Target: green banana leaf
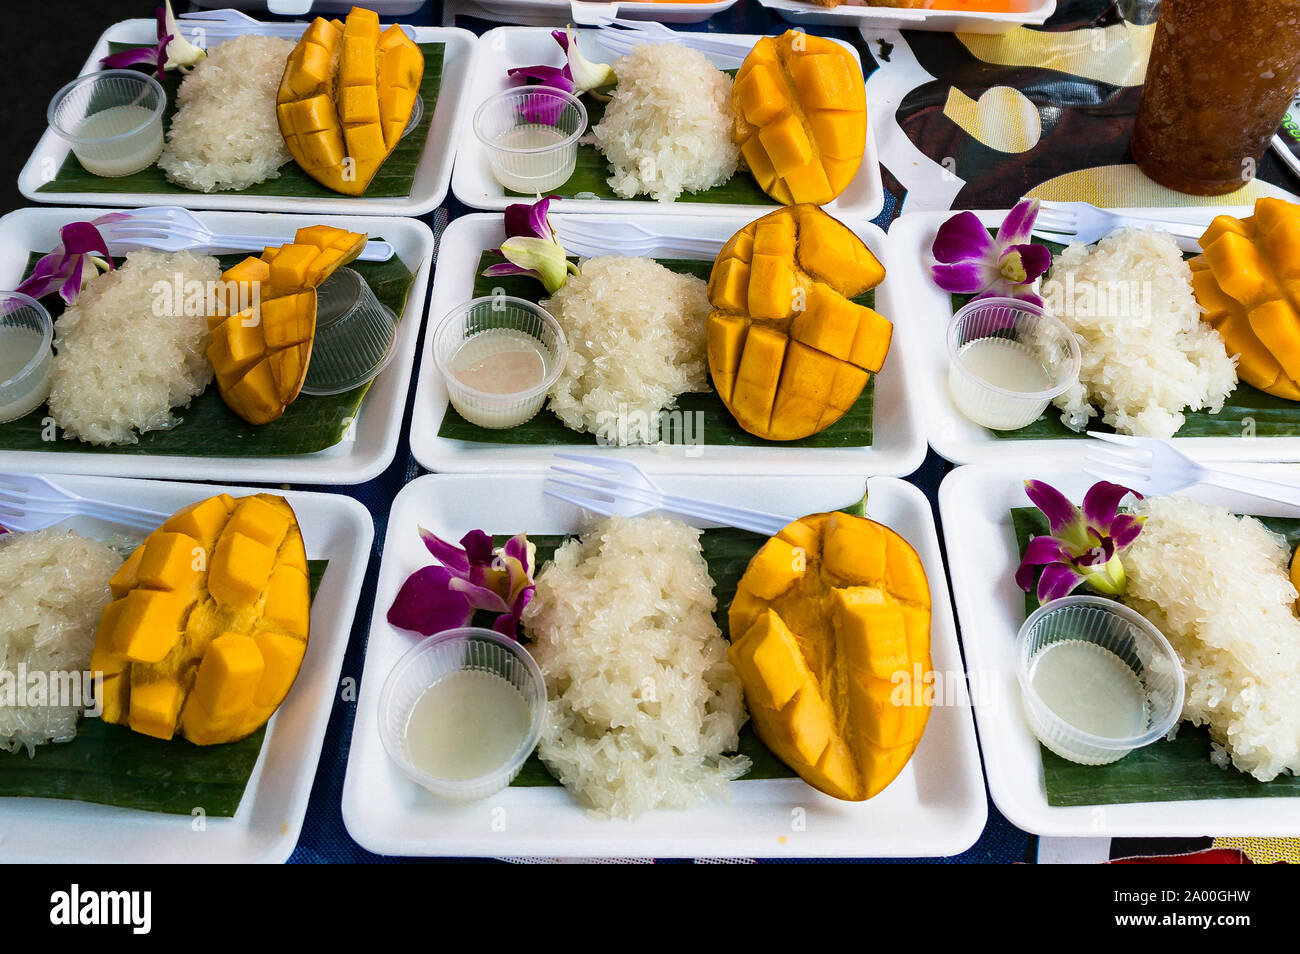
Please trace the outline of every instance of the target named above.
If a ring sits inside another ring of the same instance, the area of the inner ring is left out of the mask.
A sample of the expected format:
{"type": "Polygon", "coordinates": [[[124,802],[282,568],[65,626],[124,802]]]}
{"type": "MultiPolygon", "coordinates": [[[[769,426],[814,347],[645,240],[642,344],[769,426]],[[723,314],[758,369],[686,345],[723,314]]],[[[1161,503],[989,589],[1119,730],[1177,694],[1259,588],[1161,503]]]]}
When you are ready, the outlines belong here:
{"type": "MultiPolygon", "coordinates": [[[[426,61],[420,92],[424,113],[415,128],[401,140],[379,170],[365,193],[364,198],[409,196],[422,155],[437,102],[443,65],[444,45],[440,43],[419,44],[426,61]]],[[[164,196],[193,195],[194,191],[170,182],[156,165],[125,177],[107,178],[88,173],[70,152],[52,180],[37,190],[46,193],[137,193],[164,196]]],[[[291,161],[280,168],[278,176],[240,191],[238,195],[340,199],[340,194],[318,183],[291,161]]],[[[163,84],[168,100],[164,118],[165,128],[169,129],[181,78],[175,71],[169,71],[163,84]]],[[[136,45],[110,43],[110,52],[118,52],[136,45]]]]}
{"type": "MultiPolygon", "coordinates": [[[[739,426],[715,392],[681,394],[677,399],[676,410],[681,412],[681,434],[684,443],[693,438],[713,446],[764,446],[832,448],[868,447],[872,444],[875,376],[871,375],[855,405],[836,423],[818,434],[797,441],[781,442],[768,441],[749,433],[739,426]]],[[[442,438],[479,443],[544,446],[575,445],[593,446],[597,443],[596,435],[574,431],[567,427],[548,409],[544,409],[531,420],[514,428],[499,430],[488,429],[469,423],[449,405],[438,432],[442,438]]],[[[546,297],[544,286],[529,276],[483,277],[483,269],[506,260],[501,256],[487,250],[479,259],[473,297],[490,296],[500,289],[504,294],[537,302],[546,297]]],[[[693,275],[708,280],[713,261],[664,259],[659,262],[674,272],[693,275]]],[[[874,291],[869,291],[852,300],[868,307],[874,307],[874,291]]],[[[664,440],[670,440],[669,428],[665,426],[664,440]]]]}
{"type": "MultiPolygon", "coordinates": [[[[1265,783],[1235,769],[1220,769],[1210,761],[1211,739],[1207,728],[1183,724],[1173,741],[1160,741],[1137,750],[1107,766],[1087,766],[1068,761],[1040,745],[1048,805],[1066,807],[1091,805],[1265,797],[1300,797],[1300,777],[1282,776],[1265,783]]],[[[1049,533],[1048,520],[1036,507],[1013,508],[1012,520],[1019,551],[1022,557],[1031,537],[1049,533]]],[[[1292,550],[1300,543],[1300,519],[1258,517],[1268,528],[1285,536],[1292,550]]],[[[1039,605],[1031,592],[1025,599],[1026,616],[1039,605]]]]}
{"type": "MultiPolygon", "coordinates": [[[[575,171],[561,187],[550,190],[550,194],[568,198],[621,199],[608,184],[611,167],[599,149],[594,144],[582,143],[578,148],[575,171]]],[[[774,205],[774,200],[765,193],[751,174],[742,167],[724,184],[698,192],[685,192],[675,201],[757,205],[774,205]]],[[[589,117],[588,130],[600,122],[604,115],[607,104],[589,95],[582,98],[589,117]]],[[[637,195],[632,201],[641,201],[654,205],[658,203],[648,195],[637,195]]],[[[507,189],[506,195],[522,195],[507,189]]],[[[725,70],[734,77],[735,70],[725,70]]]]}
{"type": "MultiPolygon", "coordinates": [[[[343,440],[356,417],[371,383],[340,394],[325,396],[301,394],[278,420],[257,427],[242,420],[225,405],[214,382],[185,408],[176,410],[181,421],[171,429],[142,434],[136,444],[101,446],[59,437],[44,405],[20,419],[0,425],[0,451],[66,451],[109,454],[238,458],[295,456],[323,451],[343,440]]],[[[400,321],[414,276],[397,255],[386,262],[354,262],[349,265],[362,276],[380,301],[391,308],[400,321]]],[[[58,320],[63,304],[56,294],[42,302],[58,320]]],[[[218,256],[223,269],[243,260],[243,255],[218,256]]],[[[41,256],[32,253],[26,275],[41,256]]]]}
{"type": "MultiPolygon", "coordinates": [[[[24,753],[0,753],[0,796],[66,799],[169,814],[190,815],[197,807],[211,817],[233,817],[259,757],[266,730],[265,726],[244,740],[217,746],[198,746],[180,738],[168,741],[152,738],[97,718],[83,718],[75,740],[38,747],[33,758],[24,753]]],[[[329,561],[309,560],[311,595],[315,597],[329,561]]]]}

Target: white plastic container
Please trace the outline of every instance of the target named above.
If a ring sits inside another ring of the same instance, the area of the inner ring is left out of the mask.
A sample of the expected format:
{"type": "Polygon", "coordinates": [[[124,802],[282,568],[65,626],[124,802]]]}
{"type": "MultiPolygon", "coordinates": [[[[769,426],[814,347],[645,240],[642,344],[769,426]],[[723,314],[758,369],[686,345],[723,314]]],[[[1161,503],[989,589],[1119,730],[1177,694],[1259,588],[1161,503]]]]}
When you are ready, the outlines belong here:
{"type": "Polygon", "coordinates": [[[165,91],[156,79],[137,70],[104,70],[83,76],[62,87],[48,106],[47,117],[50,128],[68,143],[81,165],[92,174],[104,177],[126,176],[148,167],[157,160],[163,149],[163,113],[166,103],[165,91]]]}
{"type": "Polygon", "coordinates": [[[1070,761],[1088,765],[1102,765],[1119,760],[1132,751],[1163,738],[1181,717],[1186,683],[1179,658],[1166,638],[1142,615],[1115,600],[1085,595],[1053,600],[1030,615],[1018,633],[1017,673],[1026,717],[1035,736],[1050,750],[1070,761]],[[1088,732],[1061,717],[1035,687],[1035,670],[1048,650],[1066,643],[1081,644],[1095,652],[1101,665],[1114,663],[1130,670],[1144,698],[1140,731],[1115,737],[1088,732]]]}
{"type": "Polygon", "coordinates": [[[568,357],[568,346],[563,330],[552,315],[535,303],[509,296],[488,296],[474,299],[450,312],[436,328],[432,345],[433,357],[446,386],[450,403],[467,421],[486,428],[503,429],[517,426],[529,420],[540,411],[549,391],[561,374],[568,357]],[[535,342],[542,363],[541,380],[528,387],[506,393],[477,389],[464,383],[457,375],[458,362],[468,357],[480,362],[499,349],[516,348],[521,340],[535,342]]]}
{"type": "Polygon", "coordinates": [[[979,425],[995,430],[1016,430],[1037,420],[1052,400],[1077,382],[1082,357],[1076,337],[1062,322],[1031,303],[1009,298],[975,299],[954,314],[948,329],[949,388],[954,404],[962,414],[979,425]]]}
{"type": "Polygon", "coordinates": [[[586,132],[588,120],[586,108],[579,98],[563,90],[544,86],[525,86],[505,90],[485,100],[478,108],[473,119],[473,129],[486,154],[494,177],[505,189],[526,195],[543,194],[564,184],[572,175],[576,166],[578,140],[586,132]]]}
{"type": "Polygon", "coordinates": [[[423,640],[401,657],[385,681],[378,701],[379,730],[385,751],[409,778],[434,794],[451,800],[468,801],[488,797],[509,785],[536,747],[541,734],[546,708],[545,682],[537,663],[520,643],[486,628],[468,627],[444,631],[423,640]],[[509,757],[491,772],[469,779],[438,778],[414,765],[407,744],[407,730],[414,709],[425,693],[447,676],[466,671],[487,673],[504,680],[520,692],[531,718],[526,733],[509,757]]]}

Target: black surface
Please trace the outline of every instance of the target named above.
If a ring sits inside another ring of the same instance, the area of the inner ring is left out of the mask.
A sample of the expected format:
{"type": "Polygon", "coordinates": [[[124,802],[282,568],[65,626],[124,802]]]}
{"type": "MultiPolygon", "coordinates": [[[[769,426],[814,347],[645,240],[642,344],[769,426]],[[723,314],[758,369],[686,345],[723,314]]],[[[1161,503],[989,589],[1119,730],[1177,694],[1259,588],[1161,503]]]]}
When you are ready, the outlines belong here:
{"type": "MultiPolygon", "coordinates": [[[[55,92],[81,73],[86,58],[107,26],[124,19],[152,16],[154,6],[147,0],[38,0],[34,2],[5,1],[2,6],[5,17],[2,44],[6,62],[13,71],[0,98],[0,133],[3,137],[0,165],[0,186],[3,190],[1,209],[6,213],[27,204],[17,189],[18,174],[46,127],[46,109],[55,92]]],[[[176,4],[177,10],[186,8],[184,4],[176,4]]]]}

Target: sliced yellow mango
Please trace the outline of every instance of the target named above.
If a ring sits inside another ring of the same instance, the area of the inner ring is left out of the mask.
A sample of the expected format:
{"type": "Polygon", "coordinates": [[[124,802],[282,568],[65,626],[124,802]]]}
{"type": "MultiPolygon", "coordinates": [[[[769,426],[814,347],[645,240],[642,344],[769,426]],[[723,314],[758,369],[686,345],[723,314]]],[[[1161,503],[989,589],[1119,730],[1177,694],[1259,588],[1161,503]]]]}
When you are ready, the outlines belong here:
{"type": "Polygon", "coordinates": [[[922,685],[931,668],[929,652],[930,594],[921,561],[912,548],[893,530],[861,517],[840,513],[811,515],[787,526],[755,555],[739,583],[728,616],[732,643],[728,653],[743,683],[751,719],[762,742],[810,784],[833,797],[864,801],[884,789],[906,765],[924,733],[929,707],[922,685]],[[799,552],[802,570],[795,576],[783,571],[789,554],[799,552]]]}
{"type": "Polygon", "coordinates": [[[736,74],[732,97],[735,118],[733,135],[754,178],[766,192],[782,204],[807,203],[823,205],[841,194],[857,174],[865,151],[867,120],[863,74],[851,53],[831,40],[792,30],[779,37],[760,38],[736,74]]]}
{"type": "Polygon", "coordinates": [[[179,510],[135,550],[113,581],[115,599],[102,615],[92,656],[92,669],[104,673],[103,719],[166,740],[179,733],[200,746],[239,740],[263,725],[287,695],[304,657],[309,634],[310,590],[301,533],[291,506],[281,497],[263,494],[237,500],[223,494],[179,510]]]}
{"type": "Polygon", "coordinates": [[[873,310],[850,300],[882,282],[885,270],[855,234],[816,206],[797,205],[766,215],[737,233],[724,247],[714,265],[707,292],[713,309],[707,323],[709,367],[717,393],[740,425],[753,434],[775,441],[797,440],[829,427],[854,405],[872,373],[883,367],[892,336],[892,324],[873,310]]]}
{"type": "Polygon", "coordinates": [[[255,306],[208,318],[212,339],[207,351],[221,395],[231,409],[249,423],[260,425],[277,419],[298,396],[307,376],[314,337],[317,306],[316,288],[336,270],[354,260],[365,247],[367,235],[320,224],[299,229],[292,244],[266,248],[260,257],[244,259],[221,276],[228,301],[255,301],[255,306]]]}
{"type": "Polygon", "coordinates": [[[1300,205],[1275,198],[1258,199],[1254,216],[1242,220],[1224,214],[1215,218],[1200,240],[1204,253],[1191,274],[1194,294],[1205,312],[1203,317],[1222,337],[1229,354],[1238,356],[1238,377],[1243,381],[1270,394],[1290,400],[1300,400],[1300,278],[1300,205]]]}
{"type": "Polygon", "coordinates": [[[362,195],[399,141],[411,117],[423,74],[423,54],[396,24],[381,32],[376,12],[354,7],[343,23],[317,18],[309,27],[289,57],[277,96],[277,119],[288,150],[298,164],[322,185],[346,195],[362,195]]]}

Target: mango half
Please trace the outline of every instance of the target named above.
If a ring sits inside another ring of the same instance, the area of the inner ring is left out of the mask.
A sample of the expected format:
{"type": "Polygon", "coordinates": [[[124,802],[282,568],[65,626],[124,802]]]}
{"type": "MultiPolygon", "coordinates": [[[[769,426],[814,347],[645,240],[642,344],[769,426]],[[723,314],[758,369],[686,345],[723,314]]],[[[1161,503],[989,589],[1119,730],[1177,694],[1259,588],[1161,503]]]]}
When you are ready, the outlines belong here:
{"type": "Polygon", "coordinates": [[[207,350],[222,398],[231,410],[254,426],[277,420],[298,396],[306,378],[315,332],[317,301],[315,289],[340,267],[352,261],[366,247],[367,235],[320,225],[299,229],[292,244],[266,248],[260,257],[249,257],[222,274],[224,298],[220,313],[207,318],[212,340],[207,350]],[[252,290],[256,289],[255,303],[241,309],[237,302],[242,298],[252,298],[252,290]]]}
{"type": "Polygon", "coordinates": [[[287,148],[300,167],[325,187],[347,195],[362,195],[399,141],[411,117],[423,75],[424,61],[421,50],[396,24],[381,32],[377,13],[354,6],[343,23],[318,17],[310,24],[289,57],[277,96],[277,120],[287,148]]]}
{"type": "Polygon", "coordinates": [[[765,215],[736,234],[721,250],[711,274],[707,292],[712,309],[707,321],[707,355],[714,386],[728,410],[744,430],[769,440],[788,441],[813,435],[834,423],[857,401],[871,374],[882,367],[892,338],[892,323],[873,310],[850,300],[882,282],[886,270],[852,231],[816,206],[800,204],[765,215]]]}
{"type": "Polygon", "coordinates": [[[1300,205],[1273,198],[1258,199],[1253,216],[1241,220],[1227,215],[1216,217],[1199,242],[1205,254],[1191,262],[1193,290],[1205,313],[1202,317],[1221,334],[1229,354],[1238,356],[1238,377],[1258,389],[1289,400],[1300,400],[1300,205]]]}
{"type": "Polygon", "coordinates": [[[879,793],[899,774],[916,749],[928,720],[929,702],[922,689],[931,668],[929,651],[930,595],[925,571],[914,549],[896,532],[874,521],[844,513],[820,513],[793,522],[763,546],[749,563],[729,610],[730,658],[743,682],[748,709],[759,739],[809,784],[832,797],[860,802],[879,793]]]}
{"type": "Polygon", "coordinates": [[[861,69],[849,51],[834,41],[792,30],[779,37],[760,38],[737,72],[731,97],[735,116],[733,136],[757,182],[769,196],[784,204],[801,203],[826,204],[841,194],[857,174],[865,151],[867,120],[864,80],[861,69]]]}
{"type": "Polygon", "coordinates": [[[178,733],[199,746],[240,740],[266,723],[287,695],[299,671],[309,638],[310,590],[305,548],[293,508],[282,497],[263,494],[238,499],[222,494],[179,510],[133,552],[109,583],[114,600],[103,611],[92,656],[91,670],[103,672],[103,719],[167,741],[178,733]]]}

